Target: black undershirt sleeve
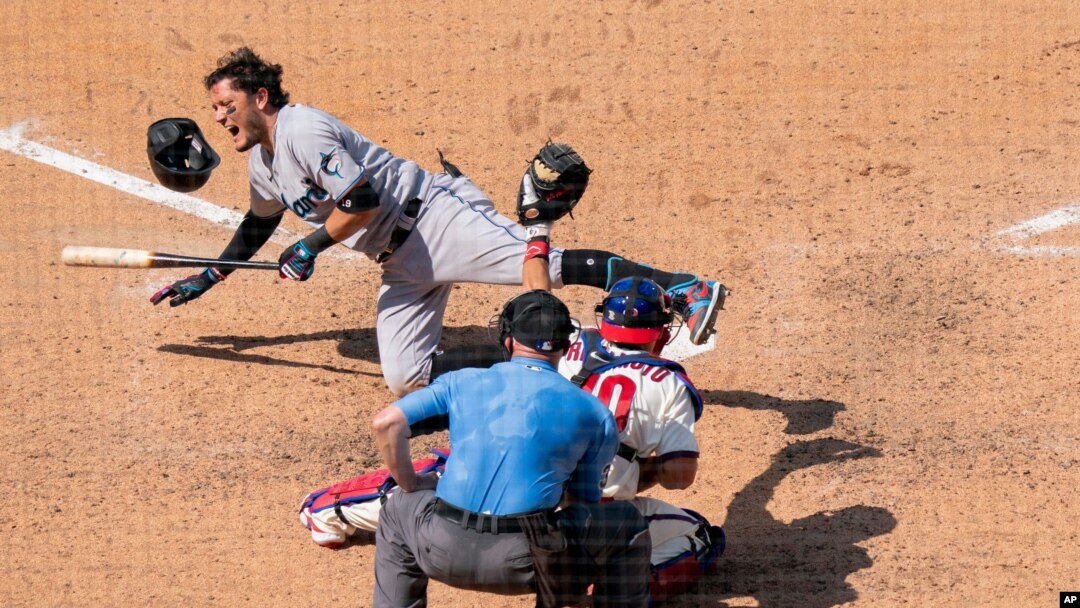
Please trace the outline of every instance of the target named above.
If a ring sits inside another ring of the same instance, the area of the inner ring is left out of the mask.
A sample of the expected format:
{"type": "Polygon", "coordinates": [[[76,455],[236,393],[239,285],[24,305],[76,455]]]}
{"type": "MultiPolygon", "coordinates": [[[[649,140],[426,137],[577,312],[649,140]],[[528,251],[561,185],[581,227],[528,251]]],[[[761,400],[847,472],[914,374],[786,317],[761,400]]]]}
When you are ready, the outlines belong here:
{"type": "MultiPolygon", "coordinates": [[[[268,218],[258,217],[249,210],[244,217],[229,243],[218,259],[229,259],[248,260],[267,242],[282,220],[283,213],[268,218]]],[[[220,269],[221,274],[227,275],[231,274],[232,269],[220,269]]]]}
{"type": "Polygon", "coordinates": [[[379,201],[378,194],[370,183],[365,180],[357,185],[338,200],[336,204],[337,209],[345,213],[359,213],[373,209],[379,206],[379,201]]]}

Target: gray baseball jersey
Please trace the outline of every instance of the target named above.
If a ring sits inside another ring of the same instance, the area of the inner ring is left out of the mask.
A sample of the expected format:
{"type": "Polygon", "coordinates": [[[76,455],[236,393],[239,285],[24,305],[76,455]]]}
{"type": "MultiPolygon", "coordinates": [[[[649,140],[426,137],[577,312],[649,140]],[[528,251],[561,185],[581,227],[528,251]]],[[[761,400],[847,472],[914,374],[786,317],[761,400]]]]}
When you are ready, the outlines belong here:
{"type": "MultiPolygon", "coordinates": [[[[440,339],[445,310],[454,282],[521,285],[525,238],[524,229],[514,221],[498,214],[489,198],[467,178],[427,172],[412,161],[399,158],[325,112],[295,103],[280,109],[273,133],[275,154],[271,156],[260,144],[253,147],[248,158],[252,213],[266,218],[290,210],[313,227],[321,227],[341,197],[366,178],[378,195],[380,212],[360,231],[342,243],[373,258],[384,250],[407,202],[418,198],[423,202],[410,237],[382,264],[383,272],[377,307],[377,334],[382,372],[391,390],[398,396],[428,383],[431,359],[440,339]]],[[[561,287],[562,249],[550,253],[550,273],[553,286],[561,287]]]]}
{"type": "Polygon", "coordinates": [[[274,132],[274,156],[259,144],[253,147],[249,156],[249,174],[252,212],[261,217],[277,215],[286,208],[314,227],[321,227],[340,199],[365,179],[378,194],[380,212],[362,229],[341,244],[372,256],[384,249],[404,204],[411,199],[421,197],[430,185],[433,176],[414,162],[396,157],[326,112],[297,103],[279,109],[274,132]]]}

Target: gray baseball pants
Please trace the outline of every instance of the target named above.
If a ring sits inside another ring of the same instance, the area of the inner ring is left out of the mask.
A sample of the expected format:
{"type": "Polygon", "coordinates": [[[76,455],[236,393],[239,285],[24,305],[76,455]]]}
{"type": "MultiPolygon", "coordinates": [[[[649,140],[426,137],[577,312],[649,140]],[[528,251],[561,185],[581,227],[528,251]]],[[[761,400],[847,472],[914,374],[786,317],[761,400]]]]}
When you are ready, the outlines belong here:
{"type": "MultiPolygon", "coordinates": [[[[453,178],[445,174],[437,174],[426,196],[414,228],[407,239],[382,265],[383,272],[377,307],[377,335],[382,372],[391,391],[398,396],[426,385],[429,379],[431,359],[440,341],[445,311],[454,283],[467,282],[520,286],[522,279],[522,263],[526,245],[524,229],[514,221],[499,214],[487,196],[466,177],[453,178]]],[[[553,287],[561,287],[562,249],[552,249],[550,256],[550,273],[553,287]]]]}
{"type": "Polygon", "coordinates": [[[565,601],[582,599],[589,584],[594,584],[593,603],[594,608],[639,608],[648,605],[651,543],[646,522],[631,503],[617,502],[601,505],[574,505],[558,514],[558,529],[549,529],[547,537],[534,538],[534,544],[522,533],[495,534],[467,528],[436,515],[434,490],[395,493],[383,504],[376,540],[374,607],[420,608],[426,606],[427,583],[430,577],[454,587],[507,595],[538,593],[537,606],[560,606],[565,601]]]}

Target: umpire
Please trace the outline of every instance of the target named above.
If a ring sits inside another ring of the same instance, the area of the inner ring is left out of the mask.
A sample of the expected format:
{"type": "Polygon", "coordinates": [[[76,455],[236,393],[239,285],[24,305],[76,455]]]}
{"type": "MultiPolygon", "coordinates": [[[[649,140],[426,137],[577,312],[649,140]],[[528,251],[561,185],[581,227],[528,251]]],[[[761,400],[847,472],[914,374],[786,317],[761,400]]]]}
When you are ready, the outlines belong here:
{"type": "Polygon", "coordinates": [[[568,345],[573,328],[567,307],[549,292],[531,290],[507,302],[499,317],[499,339],[511,354],[511,360],[486,369],[465,369],[441,376],[436,382],[395,402],[377,415],[372,424],[379,449],[400,488],[383,505],[377,535],[374,606],[425,607],[428,579],[433,578],[454,587],[508,595],[537,593],[537,607],[571,606],[584,598],[588,585],[593,585],[593,607],[645,607],[649,596],[650,539],[642,515],[628,502],[599,503],[606,474],[618,446],[618,435],[610,412],[595,398],[558,375],[556,363],[568,345]],[[411,464],[409,437],[448,429],[452,451],[436,490],[433,477],[418,477],[411,464]]]}

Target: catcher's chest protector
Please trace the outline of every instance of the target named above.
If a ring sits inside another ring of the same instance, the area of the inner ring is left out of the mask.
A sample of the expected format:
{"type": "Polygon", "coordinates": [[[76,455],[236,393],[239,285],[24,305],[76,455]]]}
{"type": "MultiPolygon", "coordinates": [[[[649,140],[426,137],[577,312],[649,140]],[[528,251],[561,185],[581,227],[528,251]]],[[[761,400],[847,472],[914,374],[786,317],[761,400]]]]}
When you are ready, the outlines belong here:
{"type": "Polygon", "coordinates": [[[583,346],[581,370],[570,380],[576,385],[587,390],[591,390],[590,381],[598,374],[616,367],[633,364],[649,365],[671,370],[679,381],[686,385],[694,404],[695,420],[699,419],[703,411],[703,401],[697,390],[686,375],[685,370],[679,363],[644,353],[617,355],[603,349],[602,338],[596,329],[582,329],[579,340],[583,346]]]}

